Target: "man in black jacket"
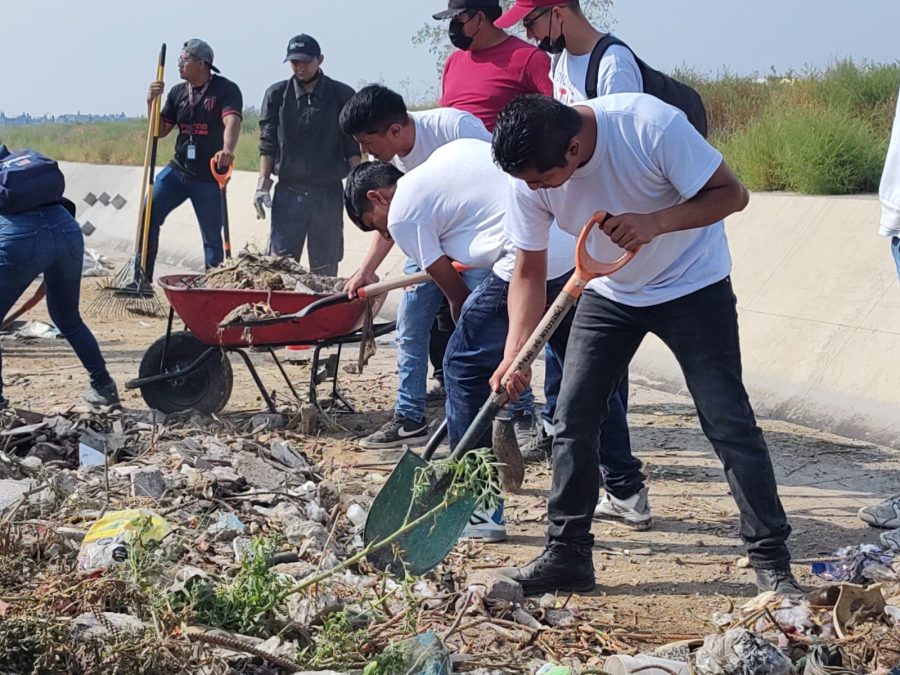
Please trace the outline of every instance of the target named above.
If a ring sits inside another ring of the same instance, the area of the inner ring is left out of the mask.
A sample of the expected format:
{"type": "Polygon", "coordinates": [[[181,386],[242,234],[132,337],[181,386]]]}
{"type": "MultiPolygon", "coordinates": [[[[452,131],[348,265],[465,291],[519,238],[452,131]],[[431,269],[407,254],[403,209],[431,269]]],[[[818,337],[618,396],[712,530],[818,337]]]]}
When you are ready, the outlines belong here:
{"type": "Polygon", "coordinates": [[[353,138],[341,131],[338,119],[343,106],[354,93],[352,88],[325,75],[321,68],[323,57],[318,42],[310,36],[301,34],[289,40],[285,62],[290,62],[294,77],[273,85],[266,91],[262,105],[260,123],[260,174],[254,199],[259,218],[265,218],[265,205],[272,208],[270,253],[299,258],[308,238],[310,268],[313,273],[335,276],[343,253],[343,225],[342,180],[361,160],[359,146],[353,138]],[[270,197],[273,173],[278,175],[274,198],[270,197]]]}

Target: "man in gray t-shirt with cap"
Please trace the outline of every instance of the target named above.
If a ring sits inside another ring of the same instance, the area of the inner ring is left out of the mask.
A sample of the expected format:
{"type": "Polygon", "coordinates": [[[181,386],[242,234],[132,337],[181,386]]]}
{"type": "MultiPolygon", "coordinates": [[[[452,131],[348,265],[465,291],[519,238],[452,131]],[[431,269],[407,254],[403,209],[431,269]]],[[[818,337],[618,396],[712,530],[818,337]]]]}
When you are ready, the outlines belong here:
{"type": "Polygon", "coordinates": [[[343,221],[342,180],[361,160],[360,147],[353,138],[343,133],[339,125],[339,115],[344,105],[355,92],[352,88],[325,75],[320,66],[324,59],[318,41],[302,33],[289,40],[285,62],[290,62],[293,77],[270,86],[265,94],[260,113],[260,172],[254,202],[260,219],[265,217],[265,207],[271,207],[271,252],[276,255],[288,255],[300,259],[305,241],[309,241],[309,267],[313,273],[335,276],[343,253],[343,221]],[[273,174],[278,176],[274,197],[270,197],[273,174]]]}

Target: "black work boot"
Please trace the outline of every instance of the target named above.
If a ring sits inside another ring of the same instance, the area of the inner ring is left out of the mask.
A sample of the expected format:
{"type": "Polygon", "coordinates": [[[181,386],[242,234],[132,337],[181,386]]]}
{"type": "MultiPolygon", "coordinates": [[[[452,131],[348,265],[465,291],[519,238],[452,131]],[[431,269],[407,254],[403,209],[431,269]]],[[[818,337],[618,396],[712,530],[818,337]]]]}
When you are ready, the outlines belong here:
{"type": "Polygon", "coordinates": [[[756,569],[757,586],[760,593],[767,591],[774,591],[775,593],[787,596],[797,596],[804,595],[807,591],[798,583],[789,566],[766,569],[756,569]]]}
{"type": "Polygon", "coordinates": [[[555,541],[551,541],[540,555],[523,567],[501,570],[502,574],[521,583],[525,595],[538,595],[557,592],[590,592],[596,587],[594,570],[590,547],[555,541]]]}

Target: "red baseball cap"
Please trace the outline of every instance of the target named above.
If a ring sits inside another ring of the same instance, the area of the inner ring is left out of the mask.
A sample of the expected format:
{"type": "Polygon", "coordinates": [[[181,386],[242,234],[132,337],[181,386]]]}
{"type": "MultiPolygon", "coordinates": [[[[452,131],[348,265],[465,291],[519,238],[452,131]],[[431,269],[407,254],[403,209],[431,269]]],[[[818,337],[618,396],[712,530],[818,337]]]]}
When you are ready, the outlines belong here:
{"type": "Polygon", "coordinates": [[[520,22],[530,13],[534,10],[540,8],[560,6],[566,4],[565,0],[516,0],[513,6],[494,22],[494,25],[499,28],[509,28],[520,22]]]}

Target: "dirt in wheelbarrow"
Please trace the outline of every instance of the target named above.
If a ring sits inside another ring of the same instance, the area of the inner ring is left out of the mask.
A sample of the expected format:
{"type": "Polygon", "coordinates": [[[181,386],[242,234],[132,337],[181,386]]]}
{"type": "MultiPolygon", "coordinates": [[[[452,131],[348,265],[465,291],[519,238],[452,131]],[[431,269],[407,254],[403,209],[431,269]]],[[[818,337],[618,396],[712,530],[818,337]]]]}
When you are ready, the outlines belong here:
{"type": "MultiPolygon", "coordinates": [[[[327,589],[339,608],[354,604],[344,596],[351,585],[369,607],[376,594],[389,593],[391,613],[374,613],[363,627],[351,625],[349,609],[335,619],[312,621],[318,665],[339,671],[363,664],[389,643],[431,628],[445,638],[459,671],[532,673],[547,660],[595,666],[604,654],[652,650],[665,643],[716,633],[714,617],[746,602],[755,592],[752,572],[744,568],[735,507],[719,464],[700,429],[690,399],[634,385],[629,406],[633,449],[644,464],[654,521],[650,531],[638,532],[613,523],[595,522],[594,562],[599,584],[596,592],[526,606],[524,615],[501,601],[492,602],[468,594],[467,577],[491,566],[524,563],[543,549],[550,468],[546,465],[529,466],[523,493],[506,498],[507,541],[499,544],[461,543],[444,566],[421,582],[397,586],[369,582],[373,572],[364,566],[327,589]]],[[[343,393],[356,410],[304,437],[295,429],[248,432],[241,413],[262,411],[265,406],[247,371],[234,361],[235,387],[220,422],[195,417],[173,424],[180,436],[215,438],[235,452],[256,455],[277,441],[289,442],[317,465],[313,482],[327,481],[330,486],[322,515],[295,495],[258,504],[259,494],[301,495],[306,475],[280,489],[269,483],[236,496],[221,486],[203,496],[213,511],[179,521],[179,509],[199,499],[191,492],[166,494],[155,507],[188,528],[195,518],[239,517],[251,533],[281,535],[283,549],[300,556],[285,569],[300,576],[344,558],[360,546],[349,519],[359,519],[400,455],[399,451],[362,451],[355,441],[390,419],[396,382],[395,354],[389,338],[382,338],[378,352],[362,375],[339,372],[343,393]],[[275,511],[291,504],[302,506],[303,527],[279,526],[275,511]],[[325,545],[331,531],[339,541],[325,545]]],[[[876,543],[878,533],[859,522],[855,511],[897,491],[900,461],[890,449],[779,421],[762,420],[793,532],[790,543],[795,560],[794,571],[802,583],[815,584],[808,561],[829,556],[841,546],[876,543]]],[[[88,384],[86,375],[65,340],[20,341],[3,337],[5,396],[16,406],[44,413],[85,409],[79,397],[88,384]]],[[[165,332],[165,319],[127,316],[109,320],[87,319],[99,341],[114,378],[121,384],[134,376],[145,349],[165,332]]],[[[232,576],[237,568],[230,541],[200,539],[183,559],[213,575],[232,576]]],[[[135,449],[139,462],[175,472],[176,457],[145,422],[135,449]]],[[[262,378],[289,411],[298,411],[269,357],[253,353],[262,378]]],[[[72,514],[103,509],[102,480],[94,478],[92,498],[74,512],[65,511],[62,526],[78,519],[72,514]]],[[[145,421],[146,407],[138,392],[121,391],[126,414],[145,421]]],[[[301,363],[284,366],[304,398],[310,365],[301,363]]],[[[97,596],[78,600],[85,610],[101,606],[112,587],[96,583],[97,596]]],[[[249,482],[268,473],[246,457],[238,473],[249,482]]],[[[3,602],[33,594],[3,583],[5,570],[0,564],[3,602]]],[[[41,577],[42,590],[75,587],[75,580],[41,577]]],[[[85,307],[96,292],[94,282],[84,281],[85,307]]],[[[130,498],[112,502],[110,508],[149,503],[130,498]]],[[[430,407],[430,420],[440,420],[440,406],[430,407]]],[[[262,628],[227,626],[233,634],[262,628]]],[[[47,320],[44,307],[28,317],[47,320]]],[[[48,516],[37,511],[30,519],[39,523],[48,516]]],[[[344,364],[353,362],[352,350],[345,349],[344,364]]],[[[59,596],[55,608],[72,600],[59,596]]],[[[12,518],[15,527],[24,527],[22,518],[12,518]]],[[[274,668],[252,672],[291,672],[274,668]]]]}
{"type": "Polygon", "coordinates": [[[227,260],[219,267],[209,271],[198,279],[192,280],[191,285],[197,287],[228,289],[254,289],[278,291],[292,291],[312,293],[332,293],[341,291],[346,280],[342,278],[312,274],[291,257],[269,256],[242,251],[233,260],[227,260]]]}

